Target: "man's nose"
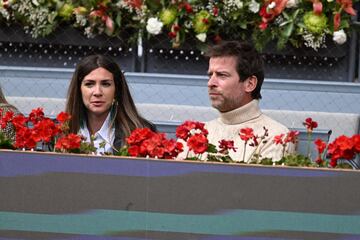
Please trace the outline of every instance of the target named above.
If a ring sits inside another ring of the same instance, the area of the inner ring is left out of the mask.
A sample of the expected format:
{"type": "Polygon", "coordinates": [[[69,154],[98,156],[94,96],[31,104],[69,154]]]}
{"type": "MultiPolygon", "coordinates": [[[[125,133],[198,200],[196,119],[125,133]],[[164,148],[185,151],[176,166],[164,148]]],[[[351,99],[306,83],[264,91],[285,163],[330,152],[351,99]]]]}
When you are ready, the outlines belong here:
{"type": "Polygon", "coordinates": [[[208,87],[216,86],[217,80],[215,74],[211,74],[213,75],[209,75],[208,83],[208,87]]]}

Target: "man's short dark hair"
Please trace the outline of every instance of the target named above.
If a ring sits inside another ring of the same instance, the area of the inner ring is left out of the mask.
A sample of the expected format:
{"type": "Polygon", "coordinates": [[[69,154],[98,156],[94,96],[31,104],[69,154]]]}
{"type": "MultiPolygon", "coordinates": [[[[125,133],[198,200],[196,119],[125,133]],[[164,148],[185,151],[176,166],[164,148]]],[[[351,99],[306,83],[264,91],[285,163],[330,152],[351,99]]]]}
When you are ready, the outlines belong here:
{"type": "Polygon", "coordinates": [[[264,65],[263,60],[261,56],[257,50],[250,44],[246,42],[232,41],[224,41],[210,48],[206,55],[208,58],[215,57],[235,57],[237,62],[237,71],[241,81],[245,81],[248,77],[252,76],[256,76],[257,80],[257,86],[251,94],[253,99],[261,99],[261,93],[260,95],[261,88],[264,78],[264,65]]]}

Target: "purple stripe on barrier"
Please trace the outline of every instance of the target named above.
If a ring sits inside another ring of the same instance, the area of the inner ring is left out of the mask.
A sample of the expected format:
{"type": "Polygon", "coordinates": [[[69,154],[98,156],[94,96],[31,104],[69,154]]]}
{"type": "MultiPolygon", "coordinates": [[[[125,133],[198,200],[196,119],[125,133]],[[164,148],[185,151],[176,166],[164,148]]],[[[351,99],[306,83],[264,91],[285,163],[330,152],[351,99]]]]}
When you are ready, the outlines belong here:
{"type": "MultiPolygon", "coordinates": [[[[170,160],[166,161],[162,160],[140,159],[132,158],[120,158],[102,157],[78,155],[69,155],[23,152],[16,152],[0,151],[0,176],[36,175],[48,172],[72,172],[79,173],[102,174],[151,177],[180,175],[203,172],[210,173],[252,174],[259,175],[298,177],[331,177],[343,175],[344,171],[330,171],[315,169],[304,169],[284,167],[274,167],[254,166],[235,164],[219,164],[195,162],[186,162],[170,160]]],[[[349,172],[344,173],[349,174],[349,172]]]]}

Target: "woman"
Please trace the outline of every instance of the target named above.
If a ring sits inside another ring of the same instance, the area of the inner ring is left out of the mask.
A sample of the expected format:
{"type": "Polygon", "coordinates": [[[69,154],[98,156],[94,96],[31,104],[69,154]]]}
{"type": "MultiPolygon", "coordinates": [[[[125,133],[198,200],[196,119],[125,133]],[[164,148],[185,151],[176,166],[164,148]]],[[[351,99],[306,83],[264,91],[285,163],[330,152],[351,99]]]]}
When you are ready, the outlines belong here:
{"type": "Polygon", "coordinates": [[[134,129],[147,127],[155,131],[155,127],[151,123],[140,116],[136,108],[128,87],[125,77],[117,64],[111,58],[101,55],[92,55],[85,58],[79,62],[76,68],[69,87],[66,108],[66,112],[72,116],[69,125],[71,133],[78,133],[86,137],[86,141],[93,142],[97,149],[97,153],[111,152],[115,153],[125,144],[125,140],[134,129]]]}
{"type": "MultiPolygon", "coordinates": [[[[20,113],[15,107],[8,103],[2,91],[1,86],[0,87],[0,116],[5,116],[6,113],[10,111],[14,113],[14,116],[20,114],[20,113]]],[[[14,142],[15,140],[15,131],[14,126],[10,123],[8,123],[3,130],[0,126],[0,132],[8,139],[14,142]]]]}

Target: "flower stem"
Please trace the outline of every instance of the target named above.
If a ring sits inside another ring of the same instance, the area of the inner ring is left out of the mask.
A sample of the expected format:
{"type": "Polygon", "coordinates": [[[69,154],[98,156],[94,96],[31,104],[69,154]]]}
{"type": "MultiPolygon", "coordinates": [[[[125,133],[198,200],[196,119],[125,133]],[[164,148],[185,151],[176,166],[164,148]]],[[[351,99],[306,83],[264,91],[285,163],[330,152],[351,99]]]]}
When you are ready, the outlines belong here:
{"type": "Polygon", "coordinates": [[[247,141],[245,141],[244,146],[243,157],[242,161],[245,162],[245,157],[246,149],[247,141]]]}

